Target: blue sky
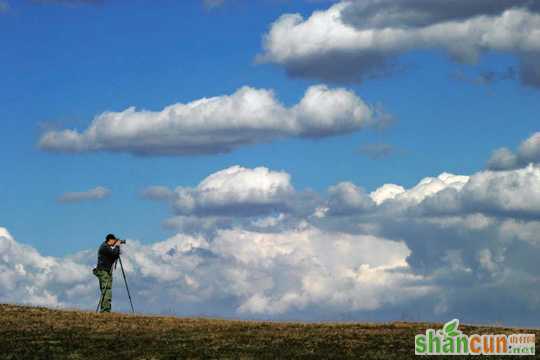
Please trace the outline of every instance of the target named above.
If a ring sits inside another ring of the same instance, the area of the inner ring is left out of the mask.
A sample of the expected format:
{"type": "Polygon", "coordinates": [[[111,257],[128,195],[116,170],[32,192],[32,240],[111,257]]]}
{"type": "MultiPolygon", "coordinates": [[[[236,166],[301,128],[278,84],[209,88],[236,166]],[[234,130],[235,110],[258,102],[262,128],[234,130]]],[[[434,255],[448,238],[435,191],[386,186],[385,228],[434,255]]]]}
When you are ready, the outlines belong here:
{"type": "Polygon", "coordinates": [[[446,7],[418,8],[419,1],[320,1],[224,0],[209,8],[204,1],[150,1],[0,0],[0,100],[0,164],[0,248],[9,255],[1,259],[0,301],[93,308],[95,280],[87,270],[95,263],[95,250],[109,231],[131,240],[125,258],[134,293],[150,313],[173,309],[175,314],[298,319],[395,319],[405,313],[409,320],[446,320],[456,317],[471,322],[497,322],[526,325],[537,324],[540,304],[538,294],[540,209],[539,56],[540,8],[524,0],[471,9],[470,2],[457,0],[455,13],[446,7]],[[375,126],[382,111],[392,121],[382,128],[375,126]],[[171,217],[177,228],[163,226],[171,217]]]}
{"type": "Polygon", "coordinates": [[[35,146],[40,134],[51,126],[84,129],[96,115],[108,110],[121,111],[132,105],[142,109],[159,110],[170,104],[230,93],[244,85],[274,89],[281,102],[292,104],[301,98],[306,87],[320,82],[313,80],[290,79],[282,69],[272,65],[254,63],[255,55],[261,52],[262,36],[281,14],[298,12],[307,16],[315,9],[325,9],[327,3],[239,1],[209,11],[198,1],[166,2],[158,6],[141,0],[132,3],[114,2],[97,5],[38,4],[27,2],[11,2],[9,11],[0,16],[0,38],[5,47],[0,59],[0,75],[3,84],[0,88],[3,147],[1,158],[5,170],[2,176],[0,214],[4,225],[20,238],[47,254],[60,255],[94,245],[108,231],[150,242],[167,237],[160,224],[168,209],[141,201],[137,193],[148,185],[192,186],[211,173],[235,164],[248,167],[263,166],[289,172],[296,188],[322,190],[340,181],[350,180],[369,190],[389,181],[409,187],[424,177],[445,171],[468,174],[483,167],[492,150],[501,146],[514,147],[536,129],[540,107],[537,90],[523,87],[515,81],[504,81],[488,86],[471,84],[451,77],[459,69],[474,75],[483,70],[501,71],[516,64],[513,57],[497,54],[487,56],[475,67],[457,64],[435,51],[417,51],[398,58],[404,69],[391,78],[377,79],[346,86],[371,103],[380,103],[397,121],[384,131],[369,130],[322,140],[287,139],[268,144],[254,145],[222,155],[144,158],[127,155],[100,153],[76,156],[43,152],[35,146]],[[54,200],[66,191],[84,191],[100,184],[114,191],[110,199],[86,204],[59,204],[54,200]],[[373,160],[358,153],[361,144],[388,143],[399,150],[388,158],[373,160]]]}

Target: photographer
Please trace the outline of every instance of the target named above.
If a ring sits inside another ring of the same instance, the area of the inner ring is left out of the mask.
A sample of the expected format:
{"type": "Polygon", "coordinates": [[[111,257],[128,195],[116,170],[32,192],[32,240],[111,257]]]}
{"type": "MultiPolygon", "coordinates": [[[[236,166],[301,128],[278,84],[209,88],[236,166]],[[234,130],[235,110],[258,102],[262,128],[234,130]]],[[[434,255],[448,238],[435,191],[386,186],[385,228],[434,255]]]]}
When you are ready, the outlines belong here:
{"type": "Polygon", "coordinates": [[[114,234],[108,234],[105,241],[100,245],[98,252],[97,266],[93,270],[94,275],[99,279],[99,284],[101,293],[100,308],[100,312],[111,312],[112,290],[112,283],[113,279],[112,274],[112,268],[120,255],[120,245],[126,242],[116,238],[114,234]]]}

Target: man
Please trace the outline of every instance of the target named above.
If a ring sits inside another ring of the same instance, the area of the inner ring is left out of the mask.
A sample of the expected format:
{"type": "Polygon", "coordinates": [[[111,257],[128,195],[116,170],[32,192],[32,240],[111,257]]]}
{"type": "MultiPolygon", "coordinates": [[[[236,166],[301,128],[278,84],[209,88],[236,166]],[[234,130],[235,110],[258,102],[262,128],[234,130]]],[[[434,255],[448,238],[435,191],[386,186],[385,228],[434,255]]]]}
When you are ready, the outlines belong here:
{"type": "Polygon", "coordinates": [[[102,313],[111,311],[112,292],[112,268],[116,261],[120,255],[120,246],[122,242],[112,234],[108,234],[105,241],[100,245],[98,252],[97,267],[93,271],[94,275],[99,279],[99,284],[101,293],[100,302],[100,312],[102,313]]]}

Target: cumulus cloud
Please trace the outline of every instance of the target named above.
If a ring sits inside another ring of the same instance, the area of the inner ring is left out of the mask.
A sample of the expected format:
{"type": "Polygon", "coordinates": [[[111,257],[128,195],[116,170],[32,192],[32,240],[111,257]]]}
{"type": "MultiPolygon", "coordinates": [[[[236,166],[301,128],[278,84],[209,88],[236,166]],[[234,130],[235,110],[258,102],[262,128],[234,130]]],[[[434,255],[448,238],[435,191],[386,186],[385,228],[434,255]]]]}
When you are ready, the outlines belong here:
{"type": "Polygon", "coordinates": [[[465,185],[469,180],[468,176],[450,174],[445,172],[436,177],[427,177],[421,180],[418,184],[411,188],[406,190],[399,186],[394,184],[387,184],[370,194],[372,197],[377,199],[379,204],[381,204],[388,200],[393,200],[394,205],[399,204],[401,208],[409,206],[415,206],[422,203],[423,201],[444,190],[452,190],[461,191],[465,185]]]}
{"type": "MultiPolygon", "coordinates": [[[[215,240],[222,234],[236,234],[225,241],[232,248],[234,244],[247,248],[228,250],[247,264],[257,250],[276,258],[289,259],[297,254],[264,247],[269,236],[285,243],[300,229],[310,229],[310,239],[320,232],[337,239],[343,236],[366,236],[406,245],[409,252],[405,258],[405,273],[398,271],[408,283],[407,299],[426,307],[430,320],[458,316],[469,321],[532,324],[528,318],[511,309],[518,304],[531,316],[540,306],[538,292],[528,290],[540,280],[536,275],[540,269],[534,259],[540,254],[540,244],[534,235],[540,225],[540,167],[530,166],[526,168],[503,172],[481,171],[468,176],[443,173],[435,177],[426,177],[409,189],[396,184],[385,184],[369,193],[351,182],[343,182],[330,187],[326,193],[318,196],[298,196],[303,193],[291,188],[288,198],[289,211],[254,212],[237,216],[232,212],[202,216],[182,215],[172,218],[178,222],[178,228],[193,234],[203,234],[215,240]],[[490,300],[502,297],[509,306],[490,300]],[[471,310],[484,305],[484,311],[471,310]],[[303,212],[294,210],[303,207],[303,212]]],[[[252,296],[239,308],[252,314],[291,314],[288,309],[311,309],[306,301],[297,294],[278,298],[271,292],[252,296]]],[[[372,289],[362,289],[364,307],[359,307],[358,311],[367,311],[380,318],[398,308],[400,312],[415,314],[414,307],[407,300],[381,304],[377,301],[370,305],[364,294],[372,294],[372,289]]],[[[389,299],[402,296],[403,287],[389,280],[391,285],[385,290],[389,299]]],[[[331,283],[325,277],[312,281],[324,294],[331,283]]],[[[348,255],[342,254],[340,261],[346,264],[349,256],[366,250],[349,248],[348,255]]],[[[334,314],[343,310],[332,301],[327,308],[334,314]]],[[[386,275],[374,271],[374,278],[385,279],[386,275]]],[[[295,238],[304,248],[303,238],[295,238]]],[[[225,251],[220,242],[221,253],[225,251]]]]}
{"type": "Polygon", "coordinates": [[[488,16],[501,15],[504,11],[514,8],[522,8],[537,12],[540,8],[539,4],[529,0],[478,0],[474,1],[462,0],[457,0],[441,2],[436,2],[429,0],[357,0],[351,2],[342,13],[343,21],[357,28],[385,28],[389,27],[408,28],[423,27],[443,22],[465,20],[479,16],[488,16]]]}
{"type": "MultiPolygon", "coordinates": [[[[436,177],[427,177],[409,189],[393,184],[386,184],[368,195],[377,206],[370,205],[367,212],[365,206],[344,206],[345,201],[335,202],[330,199],[312,220],[318,227],[325,229],[340,229],[349,233],[366,233],[386,239],[401,239],[412,252],[406,259],[413,273],[430,279],[430,283],[436,285],[440,297],[431,305],[434,313],[492,322],[497,321],[515,322],[519,318],[522,323],[528,322],[524,317],[506,306],[491,300],[504,297],[506,304],[520,304],[530,317],[540,306],[540,292],[528,290],[540,280],[537,275],[540,270],[535,258],[540,255],[540,244],[533,235],[540,222],[540,167],[532,165],[526,168],[502,172],[484,171],[468,176],[462,176],[444,173],[436,177]],[[475,316],[467,309],[483,307],[475,316]]],[[[369,203],[364,192],[359,191],[355,185],[347,184],[351,199],[360,198],[363,202],[351,201],[362,204],[369,203]]]]}
{"type": "Polygon", "coordinates": [[[90,288],[87,283],[91,277],[87,267],[70,256],[60,259],[41,255],[33,248],[16,242],[5,228],[0,228],[0,280],[0,302],[20,302],[46,306],[60,306],[66,304],[71,299],[78,301],[77,292],[88,292],[90,288]],[[64,287],[65,292],[61,294],[55,293],[55,285],[64,287]]]}
{"type": "Polygon", "coordinates": [[[540,188],[536,185],[540,184],[540,167],[531,165],[526,168],[509,171],[492,172],[486,171],[477,173],[470,177],[464,185],[459,188],[449,188],[439,192],[434,196],[424,202],[423,212],[431,213],[437,212],[462,214],[473,213],[481,213],[490,215],[517,218],[526,217],[540,219],[540,188]]]}
{"type": "Polygon", "coordinates": [[[61,203],[76,203],[85,201],[105,199],[111,195],[111,191],[105,187],[99,186],[97,187],[86,191],[80,192],[68,192],[60,196],[57,200],[61,203]]]}
{"type": "MultiPolygon", "coordinates": [[[[345,234],[327,234],[308,225],[280,233],[255,233],[238,229],[220,231],[211,241],[205,238],[181,235],[150,245],[143,245],[130,240],[123,251],[123,260],[136,306],[146,312],[162,312],[172,308],[179,314],[201,314],[244,317],[277,317],[311,308],[323,314],[319,308],[332,312],[377,310],[389,304],[410,300],[432,291],[428,286],[414,286],[422,279],[408,272],[405,258],[409,252],[404,244],[370,236],[357,236],[345,234]]],[[[64,258],[43,257],[34,249],[16,242],[6,230],[1,229],[0,240],[3,255],[0,259],[0,301],[5,302],[19,302],[52,306],[93,308],[98,299],[97,281],[91,274],[91,265],[95,259],[95,251],[88,251],[64,258]]],[[[121,287],[116,281],[113,305],[127,306],[121,287]]]]}
{"type": "Polygon", "coordinates": [[[536,132],[520,144],[516,153],[513,152],[507,148],[501,148],[494,151],[487,165],[488,169],[493,170],[505,170],[514,169],[526,166],[531,163],[540,163],[540,132],[536,132]]]}
{"type": "MultiPolygon", "coordinates": [[[[157,187],[148,192],[153,197],[171,203],[176,215],[168,220],[177,233],[169,239],[146,245],[130,239],[124,251],[124,262],[137,305],[146,312],[170,312],[183,315],[233,316],[245,318],[300,319],[313,320],[346,318],[388,320],[407,314],[409,320],[446,320],[455,316],[466,322],[498,322],[521,326],[538,324],[540,309],[539,274],[540,241],[536,235],[540,227],[540,166],[531,165],[525,168],[503,171],[481,171],[467,176],[447,173],[425,178],[408,188],[395,184],[386,184],[370,192],[351,182],[340,182],[319,195],[293,189],[289,174],[264,168],[249,169],[236,166],[211,174],[194,187],[171,190],[157,187]]],[[[33,249],[18,243],[4,229],[0,236],[0,301],[24,301],[55,306],[94,307],[97,296],[96,279],[88,275],[95,260],[95,249],[60,258],[42,256],[33,249]]],[[[114,300],[122,309],[129,309],[118,281],[114,300]]]]}
{"type": "Polygon", "coordinates": [[[536,185],[540,184],[540,167],[531,165],[527,167],[510,171],[482,171],[469,176],[458,175],[443,173],[436,177],[428,177],[423,179],[414,187],[407,189],[395,184],[386,184],[368,194],[359,187],[349,182],[345,182],[329,188],[326,215],[346,215],[359,214],[367,212],[371,214],[401,216],[463,216],[477,214],[489,216],[519,219],[540,219],[540,188],[536,185]]]}
{"type": "Polygon", "coordinates": [[[380,110],[369,106],[352,92],[341,88],[331,89],[322,85],[309,87],[304,96],[298,104],[288,108],[277,101],[272,91],[247,87],[243,87],[231,95],[200,99],[186,104],[178,103],[156,112],[143,110],[139,111],[132,107],[120,112],[106,112],[96,117],[84,132],[69,129],[45,132],[38,144],[43,150],[62,152],[78,152],[101,151],[124,152],[139,155],[183,155],[225,153],[246,145],[270,141],[286,137],[319,138],[354,132],[370,124],[375,124],[380,110]]]}
{"type": "Polygon", "coordinates": [[[514,54],[521,61],[520,78],[525,85],[538,86],[538,63],[540,23],[539,7],[534,1],[454,1],[441,3],[424,0],[390,1],[383,0],[367,1],[342,1],[323,11],[316,11],[306,20],[299,14],[285,14],[273,23],[263,42],[264,52],[257,57],[257,61],[282,65],[291,76],[315,78],[336,82],[352,82],[387,74],[395,67],[397,57],[407,52],[425,49],[443,49],[456,61],[468,64],[475,64],[483,53],[490,51],[514,54]]]}
{"type": "Polygon", "coordinates": [[[295,226],[298,220],[311,215],[321,203],[321,195],[310,190],[296,191],[292,185],[290,175],[282,171],[274,171],[264,167],[246,168],[236,165],[216,172],[203,179],[197,186],[192,187],[180,186],[174,189],[161,186],[151,186],[142,191],[143,197],[147,199],[166,203],[172,210],[173,216],[161,222],[164,228],[180,231],[191,234],[198,234],[215,235],[216,229],[230,229],[236,226],[255,231],[263,231],[279,232],[285,227],[290,228],[295,226]]]}
{"type": "Polygon", "coordinates": [[[185,187],[178,187],[174,191],[161,187],[151,187],[145,190],[146,197],[157,199],[163,199],[171,201],[177,214],[188,215],[209,216],[216,215],[249,216],[286,209],[288,199],[294,192],[290,179],[290,175],[284,172],[272,171],[264,167],[250,169],[237,166],[232,167],[219,171],[205,178],[198,186],[193,188],[185,187]]]}
{"type": "Polygon", "coordinates": [[[363,189],[350,182],[343,182],[329,188],[329,201],[328,199],[330,214],[344,214],[352,212],[363,212],[371,210],[375,204],[373,200],[365,193],[363,189]]]}

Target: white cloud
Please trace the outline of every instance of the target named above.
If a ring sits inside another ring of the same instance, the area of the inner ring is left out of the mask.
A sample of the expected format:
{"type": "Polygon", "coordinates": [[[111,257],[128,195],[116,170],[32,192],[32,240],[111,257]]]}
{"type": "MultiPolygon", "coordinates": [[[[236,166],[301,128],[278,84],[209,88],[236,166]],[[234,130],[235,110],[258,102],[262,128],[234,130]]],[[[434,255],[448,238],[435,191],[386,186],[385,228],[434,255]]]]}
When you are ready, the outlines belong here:
{"type": "Polygon", "coordinates": [[[86,191],[80,192],[68,192],[64,194],[58,198],[58,202],[63,203],[75,203],[92,200],[100,200],[106,198],[110,196],[111,192],[110,190],[104,187],[99,186],[97,187],[86,191]]]}
{"type": "MultiPolygon", "coordinates": [[[[336,202],[328,201],[325,207],[309,220],[318,227],[330,231],[343,231],[353,234],[368,234],[387,239],[402,239],[412,253],[406,259],[413,274],[425,276],[436,287],[439,294],[429,306],[433,311],[433,316],[453,316],[458,313],[463,318],[492,322],[497,321],[534,324],[512,309],[494,300],[503,296],[506,304],[518,305],[533,312],[540,307],[540,293],[536,290],[530,290],[540,279],[537,274],[540,270],[536,259],[540,254],[540,244],[535,237],[540,217],[540,167],[531,165],[526,168],[508,171],[482,171],[467,177],[445,173],[438,176],[423,179],[416,185],[408,189],[388,183],[369,195],[375,204],[367,211],[361,207],[349,207],[343,212],[346,201],[336,202]],[[473,314],[469,309],[486,306],[492,310],[473,314]]],[[[347,197],[352,201],[359,195],[356,190],[347,197]]],[[[348,184],[350,191],[358,188],[354,185],[348,184]]]]}
{"type": "Polygon", "coordinates": [[[289,197],[295,192],[290,180],[290,175],[284,172],[272,171],[264,167],[259,167],[252,169],[236,166],[230,167],[210,175],[194,188],[186,187],[177,187],[174,191],[160,187],[151,187],[144,192],[148,197],[166,199],[171,201],[175,210],[178,214],[188,215],[195,214],[201,216],[223,215],[240,216],[251,216],[278,210],[286,210],[289,197]]]}
{"type": "Polygon", "coordinates": [[[422,216],[485,214],[489,216],[500,216],[514,218],[540,218],[540,166],[531,164],[525,168],[506,171],[480,171],[470,176],[456,175],[448,173],[443,173],[436,177],[427,177],[421,180],[414,186],[408,189],[394,184],[386,184],[375,190],[368,195],[360,188],[350,182],[346,182],[330,187],[328,191],[329,195],[324,216],[337,216],[366,213],[371,214],[385,214],[389,212],[422,216]]]}
{"type": "Polygon", "coordinates": [[[77,152],[100,151],[125,152],[140,155],[154,155],[159,154],[178,155],[224,153],[245,145],[271,141],[278,138],[289,137],[318,138],[357,131],[370,124],[375,124],[380,109],[371,108],[352,92],[344,89],[330,89],[322,85],[309,87],[300,103],[288,108],[276,100],[272,91],[268,90],[243,87],[233,94],[197,100],[186,104],[178,103],[156,112],[143,110],[139,111],[132,107],[120,112],[106,112],[96,117],[85,131],[79,132],[75,130],[49,131],[40,138],[39,145],[44,150],[63,152],[77,152]]]}
{"type": "Polygon", "coordinates": [[[474,174],[465,182],[453,187],[446,187],[440,189],[429,197],[425,197],[423,202],[415,209],[426,214],[462,214],[481,213],[493,216],[517,218],[527,217],[532,218],[540,218],[540,179],[540,167],[531,165],[525,168],[509,171],[483,171],[474,174]]]}
{"type": "Polygon", "coordinates": [[[514,8],[522,8],[534,11],[540,10],[539,6],[528,0],[478,0],[474,1],[464,0],[456,0],[445,2],[434,2],[430,0],[403,0],[399,1],[389,0],[351,0],[349,5],[342,14],[344,22],[359,28],[375,28],[380,29],[389,27],[406,28],[422,27],[448,21],[464,20],[480,16],[490,16],[499,15],[505,11],[514,8]]]}
{"type": "Polygon", "coordinates": [[[540,239],[538,235],[540,231],[540,221],[536,220],[532,221],[528,221],[519,219],[505,219],[501,224],[500,231],[505,237],[510,238],[516,238],[528,242],[534,246],[540,246],[540,239]]]}
{"type": "Polygon", "coordinates": [[[34,248],[17,243],[5,228],[0,228],[0,302],[32,303],[37,305],[58,306],[66,305],[70,298],[67,294],[61,298],[60,294],[55,293],[55,286],[67,287],[72,284],[82,282],[89,279],[91,274],[84,265],[73,261],[70,257],[60,260],[56,258],[43,256],[38,253],[34,248]]]}
{"type": "Polygon", "coordinates": [[[505,170],[512,169],[518,167],[519,161],[517,156],[510,150],[506,148],[499,148],[493,152],[489,160],[487,165],[488,169],[493,170],[505,170]]]}
{"type": "Polygon", "coordinates": [[[471,208],[476,211],[512,214],[518,217],[522,214],[532,216],[540,217],[540,186],[540,167],[531,165],[526,168],[503,172],[493,172],[487,171],[478,173],[471,177],[469,182],[464,186],[463,191],[462,202],[466,208],[471,208]]]}
{"type": "Polygon", "coordinates": [[[348,182],[342,182],[329,188],[329,208],[331,214],[340,214],[354,212],[370,211],[374,205],[373,200],[365,193],[363,189],[358,187],[352,183],[348,182]]]}
{"type": "MultiPolygon", "coordinates": [[[[421,180],[418,184],[404,192],[398,192],[391,198],[415,205],[420,203],[424,200],[446,189],[453,189],[459,192],[469,180],[469,176],[456,175],[448,173],[443,173],[436,177],[427,177],[421,180]]],[[[375,192],[381,192],[382,189],[379,189],[375,192]]]]}
{"type": "Polygon", "coordinates": [[[393,184],[386,184],[371,192],[370,195],[371,199],[378,205],[387,200],[392,199],[401,194],[405,192],[405,189],[401,186],[393,184]]]}
{"type": "Polygon", "coordinates": [[[257,57],[258,61],[283,65],[291,76],[308,77],[338,82],[350,82],[384,74],[392,70],[392,65],[398,55],[411,51],[427,49],[444,49],[454,59],[461,62],[472,64],[477,62],[482,53],[492,51],[515,54],[522,61],[521,76],[523,83],[534,86],[539,79],[538,54],[540,50],[540,15],[530,9],[538,10],[537,6],[514,8],[508,3],[495,9],[469,9],[453,17],[441,9],[457,6],[456,2],[446,4],[417,6],[419,1],[402,1],[398,4],[390,1],[342,1],[325,10],[315,12],[306,20],[299,14],[285,14],[273,23],[263,42],[264,52],[257,57]],[[373,6],[373,12],[366,11],[366,7],[373,6]]]}
{"type": "MultiPolygon", "coordinates": [[[[185,213],[170,220],[180,231],[169,239],[148,246],[129,239],[124,252],[124,262],[138,308],[148,312],[161,312],[168,308],[181,315],[199,314],[253,318],[339,319],[344,313],[347,318],[395,319],[405,312],[417,320],[443,320],[455,315],[468,322],[499,322],[518,325],[537,324],[540,306],[539,273],[540,244],[536,235],[540,227],[540,167],[531,165],[526,168],[500,172],[484,171],[465,176],[446,173],[423,179],[410,188],[387,183],[369,194],[353,183],[345,182],[330,187],[327,193],[315,196],[293,189],[289,174],[262,168],[249,169],[236,166],[214,173],[192,188],[181,188],[174,192],[183,194],[181,207],[185,213]],[[274,211],[277,203],[287,204],[289,211],[274,211]]],[[[27,301],[57,306],[94,307],[97,296],[96,280],[88,273],[95,262],[95,249],[62,258],[44,257],[33,249],[15,242],[3,229],[0,236],[0,302],[27,301]]],[[[127,309],[122,283],[116,281],[115,304],[127,309]]]]}
{"type": "MultiPolygon", "coordinates": [[[[255,233],[238,229],[221,231],[210,241],[202,237],[194,237],[181,234],[162,242],[144,246],[130,239],[123,252],[123,261],[136,305],[147,312],[173,308],[181,312],[183,306],[201,311],[205,308],[223,308],[222,301],[228,301],[228,315],[245,316],[269,316],[289,313],[311,307],[321,307],[335,311],[343,308],[349,310],[376,310],[387,304],[414,298],[431,291],[429,287],[413,287],[422,278],[408,273],[405,258],[409,252],[404,244],[370,236],[326,233],[306,225],[284,233],[255,233]]],[[[0,243],[2,248],[0,285],[2,302],[22,302],[41,305],[92,308],[97,297],[97,280],[91,276],[90,265],[96,256],[93,251],[83,252],[76,257],[58,258],[43,257],[32,248],[17,243],[3,228],[0,243]]],[[[125,304],[121,281],[116,281],[113,304],[125,304]]]]}
{"type": "Polygon", "coordinates": [[[328,192],[329,196],[326,209],[323,215],[348,215],[362,213],[371,213],[383,210],[407,210],[411,208],[415,209],[425,200],[431,198],[438,193],[444,190],[449,189],[460,191],[465,185],[469,181],[469,177],[446,173],[442,173],[437,177],[426,177],[413,187],[408,190],[399,185],[393,184],[385,184],[368,194],[361,188],[350,182],[343,182],[329,188],[328,192]]]}
{"type": "Polygon", "coordinates": [[[514,153],[510,150],[506,148],[501,148],[494,151],[488,162],[488,168],[492,170],[508,170],[526,166],[531,163],[540,163],[540,132],[536,132],[521,143],[516,153],[514,153]]]}

